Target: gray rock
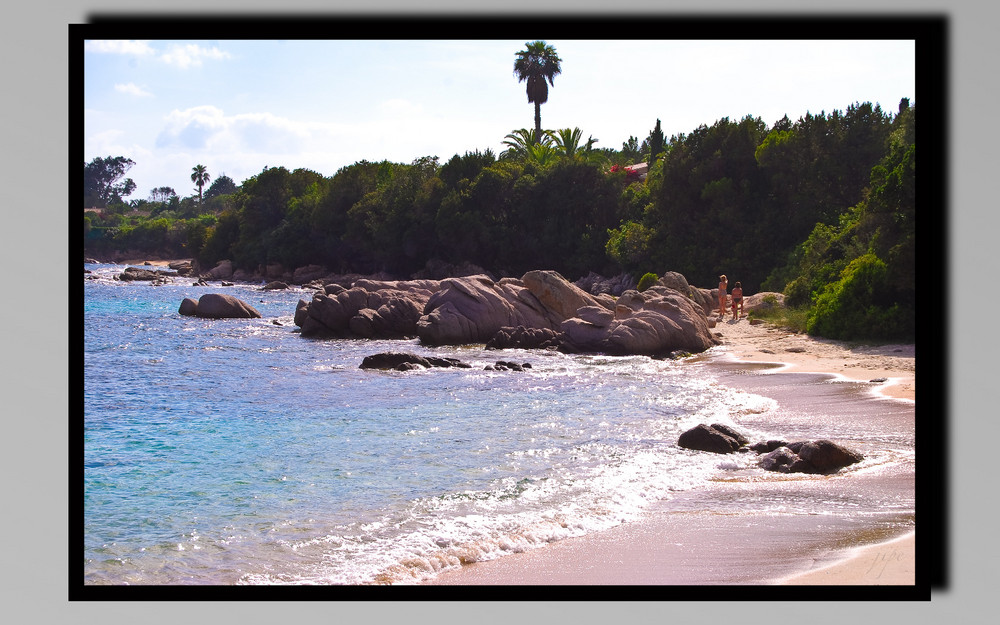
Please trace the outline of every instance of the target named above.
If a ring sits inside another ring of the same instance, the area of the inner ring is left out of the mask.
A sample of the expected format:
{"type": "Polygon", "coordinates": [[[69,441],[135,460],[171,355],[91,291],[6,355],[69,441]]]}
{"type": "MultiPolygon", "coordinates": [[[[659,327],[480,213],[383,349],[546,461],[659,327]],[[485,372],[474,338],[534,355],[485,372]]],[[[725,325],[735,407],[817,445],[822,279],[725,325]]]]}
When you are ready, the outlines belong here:
{"type": "Polygon", "coordinates": [[[261,314],[249,304],[230,295],[209,293],[201,296],[198,301],[195,313],[197,317],[218,319],[223,318],[261,318],[261,314]]]}

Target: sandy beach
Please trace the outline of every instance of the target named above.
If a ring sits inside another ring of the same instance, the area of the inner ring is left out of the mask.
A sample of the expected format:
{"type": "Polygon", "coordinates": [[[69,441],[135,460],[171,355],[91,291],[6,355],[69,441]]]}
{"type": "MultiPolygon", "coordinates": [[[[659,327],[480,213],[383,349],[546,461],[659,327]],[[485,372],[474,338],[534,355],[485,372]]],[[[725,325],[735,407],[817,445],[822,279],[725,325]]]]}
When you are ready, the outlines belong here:
{"type": "MultiPolygon", "coordinates": [[[[434,585],[679,585],[728,584],[843,586],[911,586],[915,584],[915,532],[884,534],[877,531],[861,531],[847,524],[823,523],[807,518],[758,517],[752,513],[731,516],[677,513],[677,509],[699,509],[698,501],[687,507],[682,500],[653,506],[645,521],[616,527],[596,534],[560,541],[541,548],[451,570],[426,583],[434,585]],[[795,558],[760,558],[769,548],[786,549],[794,544],[795,558]],[[724,551],[706,558],[704,548],[724,545],[724,551]]],[[[915,403],[915,345],[858,346],[836,341],[816,339],[765,324],[752,324],[745,318],[735,321],[728,319],[718,322],[713,331],[723,344],[710,357],[747,363],[782,363],[769,371],[828,374],[865,383],[875,394],[915,403]]],[[[871,480],[872,488],[882,488],[884,484],[871,480]]],[[[864,488],[865,477],[853,476],[864,488]]],[[[912,481],[899,486],[912,489],[912,481]]]]}

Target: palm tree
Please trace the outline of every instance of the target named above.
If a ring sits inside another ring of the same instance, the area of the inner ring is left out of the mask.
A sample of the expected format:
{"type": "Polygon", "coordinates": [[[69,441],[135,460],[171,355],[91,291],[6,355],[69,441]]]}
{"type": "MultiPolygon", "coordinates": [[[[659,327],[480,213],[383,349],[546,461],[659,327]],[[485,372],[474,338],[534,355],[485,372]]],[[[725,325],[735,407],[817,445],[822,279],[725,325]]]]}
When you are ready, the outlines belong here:
{"type": "Polygon", "coordinates": [[[582,137],[582,131],[577,127],[572,129],[567,128],[556,131],[545,131],[547,136],[552,140],[554,148],[561,156],[593,164],[601,163],[605,158],[601,152],[593,149],[593,145],[599,140],[590,136],[585,143],[581,143],[582,137]]]}
{"type": "Polygon", "coordinates": [[[530,43],[526,43],[526,49],[516,53],[514,72],[519,82],[526,81],[528,102],[535,104],[535,142],[540,141],[542,134],[540,118],[540,106],[547,101],[549,84],[554,85],[554,76],[561,73],[561,59],[557,56],[555,48],[548,45],[543,41],[537,41],[530,43]]]}
{"type": "Polygon", "coordinates": [[[553,141],[550,133],[546,132],[542,134],[540,141],[535,142],[533,131],[525,128],[521,128],[507,135],[503,144],[509,148],[503,153],[500,158],[511,159],[522,159],[530,157],[530,147],[536,144],[551,146],[553,141]]]}
{"type": "Polygon", "coordinates": [[[527,148],[527,159],[534,162],[543,167],[557,161],[561,157],[556,148],[550,143],[543,142],[529,145],[527,148]]]}
{"type": "Polygon", "coordinates": [[[199,189],[199,205],[202,201],[202,189],[206,183],[207,184],[210,179],[210,177],[205,166],[199,164],[194,167],[191,175],[191,179],[199,189]]]}

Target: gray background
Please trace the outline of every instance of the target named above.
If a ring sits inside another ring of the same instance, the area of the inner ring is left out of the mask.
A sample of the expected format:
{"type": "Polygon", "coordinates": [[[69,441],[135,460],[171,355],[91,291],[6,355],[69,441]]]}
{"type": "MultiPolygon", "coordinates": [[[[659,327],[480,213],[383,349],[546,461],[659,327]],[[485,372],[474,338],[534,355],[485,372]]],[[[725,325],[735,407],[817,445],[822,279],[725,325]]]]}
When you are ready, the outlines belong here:
{"type": "MultiPolygon", "coordinates": [[[[80,418],[76,395],[80,363],[68,359],[79,350],[78,320],[66,318],[77,305],[66,301],[65,279],[78,280],[78,259],[68,257],[69,225],[65,211],[68,116],[68,23],[86,23],[88,12],[164,12],[166,4],[108,0],[83,7],[66,0],[9,6],[0,25],[3,64],[2,117],[5,227],[0,251],[14,298],[2,307],[5,433],[0,456],[7,487],[0,492],[5,557],[0,582],[3,613],[17,623],[294,623],[320,619],[324,622],[435,622],[470,619],[478,623],[527,623],[592,622],[645,623],[717,621],[719,616],[745,623],[772,622],[775,612],[795,605],[748,605],[706,609],[701,603],[536,602],[492,604],[460,602],[244,603],[180,603],[68,602],[69,577],[78,565],[72,544],[79,530],[68,527],[68,419],[80,418]]],[[[923,298],[947,297],[950,303],[946,368],[950,394],[947,416],[951,425],[951,585],[928,602],[837,602],[818,610],[813,622],[830,623],[857,616],[907,623],[958,622],[988,614],[1000,560],[992,529],[996,522],[994,466],[976,443],[996,435],[995,411],[985,397],[993,381],[996,333],[989,324],[997,312],[994,278],[998,209],[990,192],[998,175],[997,88],[997,7],[981,1],[863,1],[837,2],[836,13],[852,17],[883,13],[946,15],[951,21],[949,120],[949,284],[921,283],[923,298]]],[[[278,4],[257,0],[173,0],[170,11],[187,14],[230,11],[239,16],[280,7],[281,14],[343,10],[343,2],[291,0],[278,4]]],[[[831,13],[831,5],[797,0],[747,4],[734,0],[670,2],[671,12],[778,14],[831,13]]],[[[574,16],[604,8],[616,16],[628,15],[622,4],[581,0],[567,2],[508,0],[499,5],[483,4],[480,11],[493,14],[561,11],[574,16]]],[[[349,5],[367,11],[413,11],[408,1],[370,0],[349,5]]],[[[470,2],[433,0],[419,4],[421,11],[474,12],[470,2]]],[[[633,0],[627,9],[643,15],[662,14],[664,2],[633,0]]]]}

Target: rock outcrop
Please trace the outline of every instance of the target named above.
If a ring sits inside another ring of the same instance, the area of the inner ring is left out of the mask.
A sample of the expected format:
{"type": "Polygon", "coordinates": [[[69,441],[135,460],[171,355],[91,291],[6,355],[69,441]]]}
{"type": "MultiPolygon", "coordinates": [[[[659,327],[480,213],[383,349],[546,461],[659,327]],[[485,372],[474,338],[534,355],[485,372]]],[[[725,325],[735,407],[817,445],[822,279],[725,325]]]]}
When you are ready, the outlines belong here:
{"type": "Polygon", "coordinates": [[[585,307],[579,310],[576,316],[563,322],[560,327],[567,344],[577,351],[591,351],[614,354],[635,354],[658,355],[676,351],[701,352],[719,343],[712,334],[705,313],[688,297],[679,291],[663,286],[653,286],[643,292],[627,291],[617,300],[614,310],[609,314],[599,307],[585,307]]]}
{"type": "Polygon", "coordinates": [[[427,301],[440,285],[434,281],[388,282],[365,280],[357,280],[350,289],[336,284],[325,285],[323,292],[315,293],[310,303],[300,299],[296,311],[294,321],[301,329],[301,335],[308,337],[337,337],[356,336],[366,338],[411,338],[417,336],[417,323],[427,301]]]}
{"type": "Polygon", "coordinates": [[[419,338],[424,345],[486,344],[491,348],[549,348],[572,352],[661,355],[679,352],[699,353],[719,342],[710,332],[705,311],[681,288],[690,290],[684,277],[673,273],[668,278],[677,289],[659,284],[641,294],[631,289],[617,298],[607,293],[592,295],[554,271],[529,271],[521,279],[506,278],[496,281],[483,274],[434,280],[382,281],[359,279],[347,285],[327,284],[308,301],[300,300],[294,318],[304,337],[419,338]]]}
{"type": "Polygon", "coordinates": [[[179,311],[181,315],[215,319],[228,318],[261,318],[261,314],[249,304],[230,295],[209,293],[201,296],[197,302],[190,298],[185,298],[180,305],[179,311]]]}

